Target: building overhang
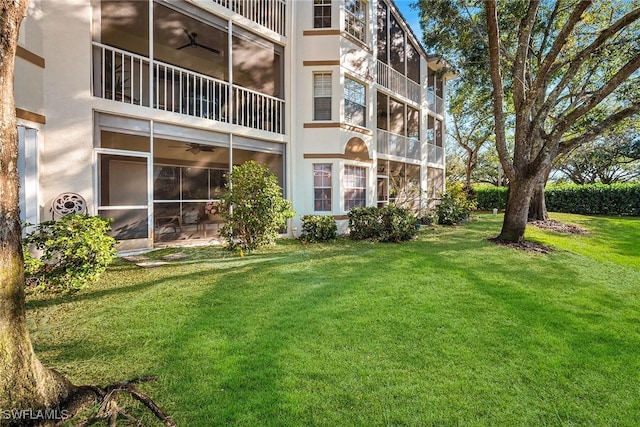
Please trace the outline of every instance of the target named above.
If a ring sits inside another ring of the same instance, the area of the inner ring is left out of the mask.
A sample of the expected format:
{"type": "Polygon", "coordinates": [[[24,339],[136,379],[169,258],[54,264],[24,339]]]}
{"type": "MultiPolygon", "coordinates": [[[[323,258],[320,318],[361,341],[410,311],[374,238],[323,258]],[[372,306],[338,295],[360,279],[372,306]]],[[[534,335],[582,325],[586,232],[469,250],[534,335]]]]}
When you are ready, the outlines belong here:
{"type": "Polygon", "coordinates": [[[436,55],[432,55],[427,57],[427,63],[430,69],[437,72],[442,73],[442,77],[447,80],[456,79],[459,75],[457,71],[453,65],[447,61],[443,57],[436,55]]]}

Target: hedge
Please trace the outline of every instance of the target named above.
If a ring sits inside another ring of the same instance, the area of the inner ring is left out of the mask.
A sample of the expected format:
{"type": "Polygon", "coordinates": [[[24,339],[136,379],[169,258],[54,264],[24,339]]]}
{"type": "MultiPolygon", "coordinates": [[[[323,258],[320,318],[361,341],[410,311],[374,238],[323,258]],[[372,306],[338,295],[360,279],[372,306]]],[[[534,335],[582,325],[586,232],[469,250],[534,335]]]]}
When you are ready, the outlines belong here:
{"type": "Polygon", "coordinates": [[[506,209],[506,201],[507,187],[479,187],[475,189],[478,210],[487,210],[489,211],[495,208],[502,210],[506,209]]]}
{"type": "MultiPolygon", "coordinates": [[[[640,216],[640,183],[626,183],[607,185],[602,184],[582,185],[571,185],[548,186],[545,190],[545,198],[547,209],[553,212],[561,212],[590,215],[605,215],[640,216]]],[[[506,187],[483,187],[476,189],[477,200],[479,210],[504,209],[506,204],[506,187]]]]}

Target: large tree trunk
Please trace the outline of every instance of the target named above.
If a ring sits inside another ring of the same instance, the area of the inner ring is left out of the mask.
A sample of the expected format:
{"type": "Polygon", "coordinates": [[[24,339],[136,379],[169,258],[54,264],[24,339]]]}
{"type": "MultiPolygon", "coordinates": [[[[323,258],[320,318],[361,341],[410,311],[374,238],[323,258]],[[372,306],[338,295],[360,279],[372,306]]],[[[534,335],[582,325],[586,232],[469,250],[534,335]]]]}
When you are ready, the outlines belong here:
{"type": "Polygon", "coordinates": [[[0,409],[9,412],[0,417],[0,425],[34,425],[34,421],[29,419],[34,413],[18,411],[57,409],[75,388],[69,382],[56,372],[46,369],[35,356],[27,329],[23,261],[21,242],[21,226],[19,218],[19,180],[17,168],[18,147],[13,86],[14,72],[14,63],[19,27],[27,8],[27,0],[1,0],[0,19],[0,409]]]}
{"type": "Polygon", "coordinates": [[[545,170],[540,180],[536,183],[530,205],[528,217],[529,221],[547,221],[549,217],[546,205],[544,190],[552,169],[552,163],[545,170]]]}
{"type": "Polygon", "coordinates": [[[533,194],[531,199],[528,216],[528,221],[545,221],[549,219],[549,218],[546,206],[544,189],[546,184],[543,182],[539,182],[535,185],[533,194]]]}
{"type": "Polygon", "coordinates": [[[504,242],[511,242],[516,243],[524,240],[524,235],[527,222],[530,202],[536,181],[533,179],[527,179],[523,180],[515,180],[510,183],[507,195],[507,201],[504,219],[502,229],[500,235],[495,239],[504,242]]]}

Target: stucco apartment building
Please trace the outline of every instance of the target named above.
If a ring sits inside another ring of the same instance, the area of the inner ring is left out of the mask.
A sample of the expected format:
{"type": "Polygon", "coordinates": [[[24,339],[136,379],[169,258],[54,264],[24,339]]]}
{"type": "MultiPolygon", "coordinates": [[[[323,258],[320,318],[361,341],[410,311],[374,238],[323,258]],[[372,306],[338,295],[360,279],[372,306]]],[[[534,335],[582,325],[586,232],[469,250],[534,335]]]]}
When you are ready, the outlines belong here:
{"type": "Polygon", "coordinates": [[[169,241],[211,238],[215,225],[203,220],[205,203],[218,199],[229,167],[251,159],[266,165],[274,172],[297,213],[287,230],[293,236],[299,228],[302,214],[332,214],[343,231],[351,207],[383,205],[395,201],[416,206],[443,191],[445,160],[443,144],[445,79],[439,58],[428,56],[391,0],[33,0],[21,30],[16,63],[16,105],[19,129],[22,214],[25,222],[37,223],[74,210],[113,218],[113,231],[121,250],[149,248],[169,241]]]}

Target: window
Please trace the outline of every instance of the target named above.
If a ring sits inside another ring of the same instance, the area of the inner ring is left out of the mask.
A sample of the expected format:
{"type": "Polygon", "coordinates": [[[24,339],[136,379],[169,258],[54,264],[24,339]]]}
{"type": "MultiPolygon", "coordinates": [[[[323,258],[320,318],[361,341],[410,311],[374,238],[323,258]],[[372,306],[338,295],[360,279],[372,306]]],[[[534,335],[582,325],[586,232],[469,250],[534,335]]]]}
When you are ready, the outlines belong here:
{"type": "Polygon", "coordinates": [[[387,20],[388,14],[388,8],[384,1],[379,1],[377,8],[377,59],[383,63],[388,64],[388,24],[387,20]]]}
{"type": "Polygon", "coordinates": [[[347,123],[364,127],[366,124],[366,90],[364,85],[347,77],[345,80],[345,92],[344,96],[345,100],[345,122],[347,123]]]}
{"type": "Polygon", "coordinates": [[[361,42],[366,43],[366,3],[361,0],[347,0],[345,7],[346,18],[345,27],[347,32],[361,42]]]}
{"type": "Polygon", "coordinates": [[[353,166],[345,166],[344,177],[344,209],[348,211],[352,208],[357,207],[366,207],[366,168],[353,166]]]}
{"type": "Polygon", "coordinates": [[[332,164],[314,164],[313,167],[314,202],[314,211],[331,211],[332,189],[332,164]]]}
{"type": "Polygon", "coordinates": [[[332,77],[331,73],[315,73],[314,76],[313,88],[314,94],[314,103],[313,120],[331,120],[331,113],[332,77]]]}
{"type": "Polygon", "coordinates": [[[331,28],[331,0],[314,0],[314,22],[313,24],[314,28],[331,28]]]}

